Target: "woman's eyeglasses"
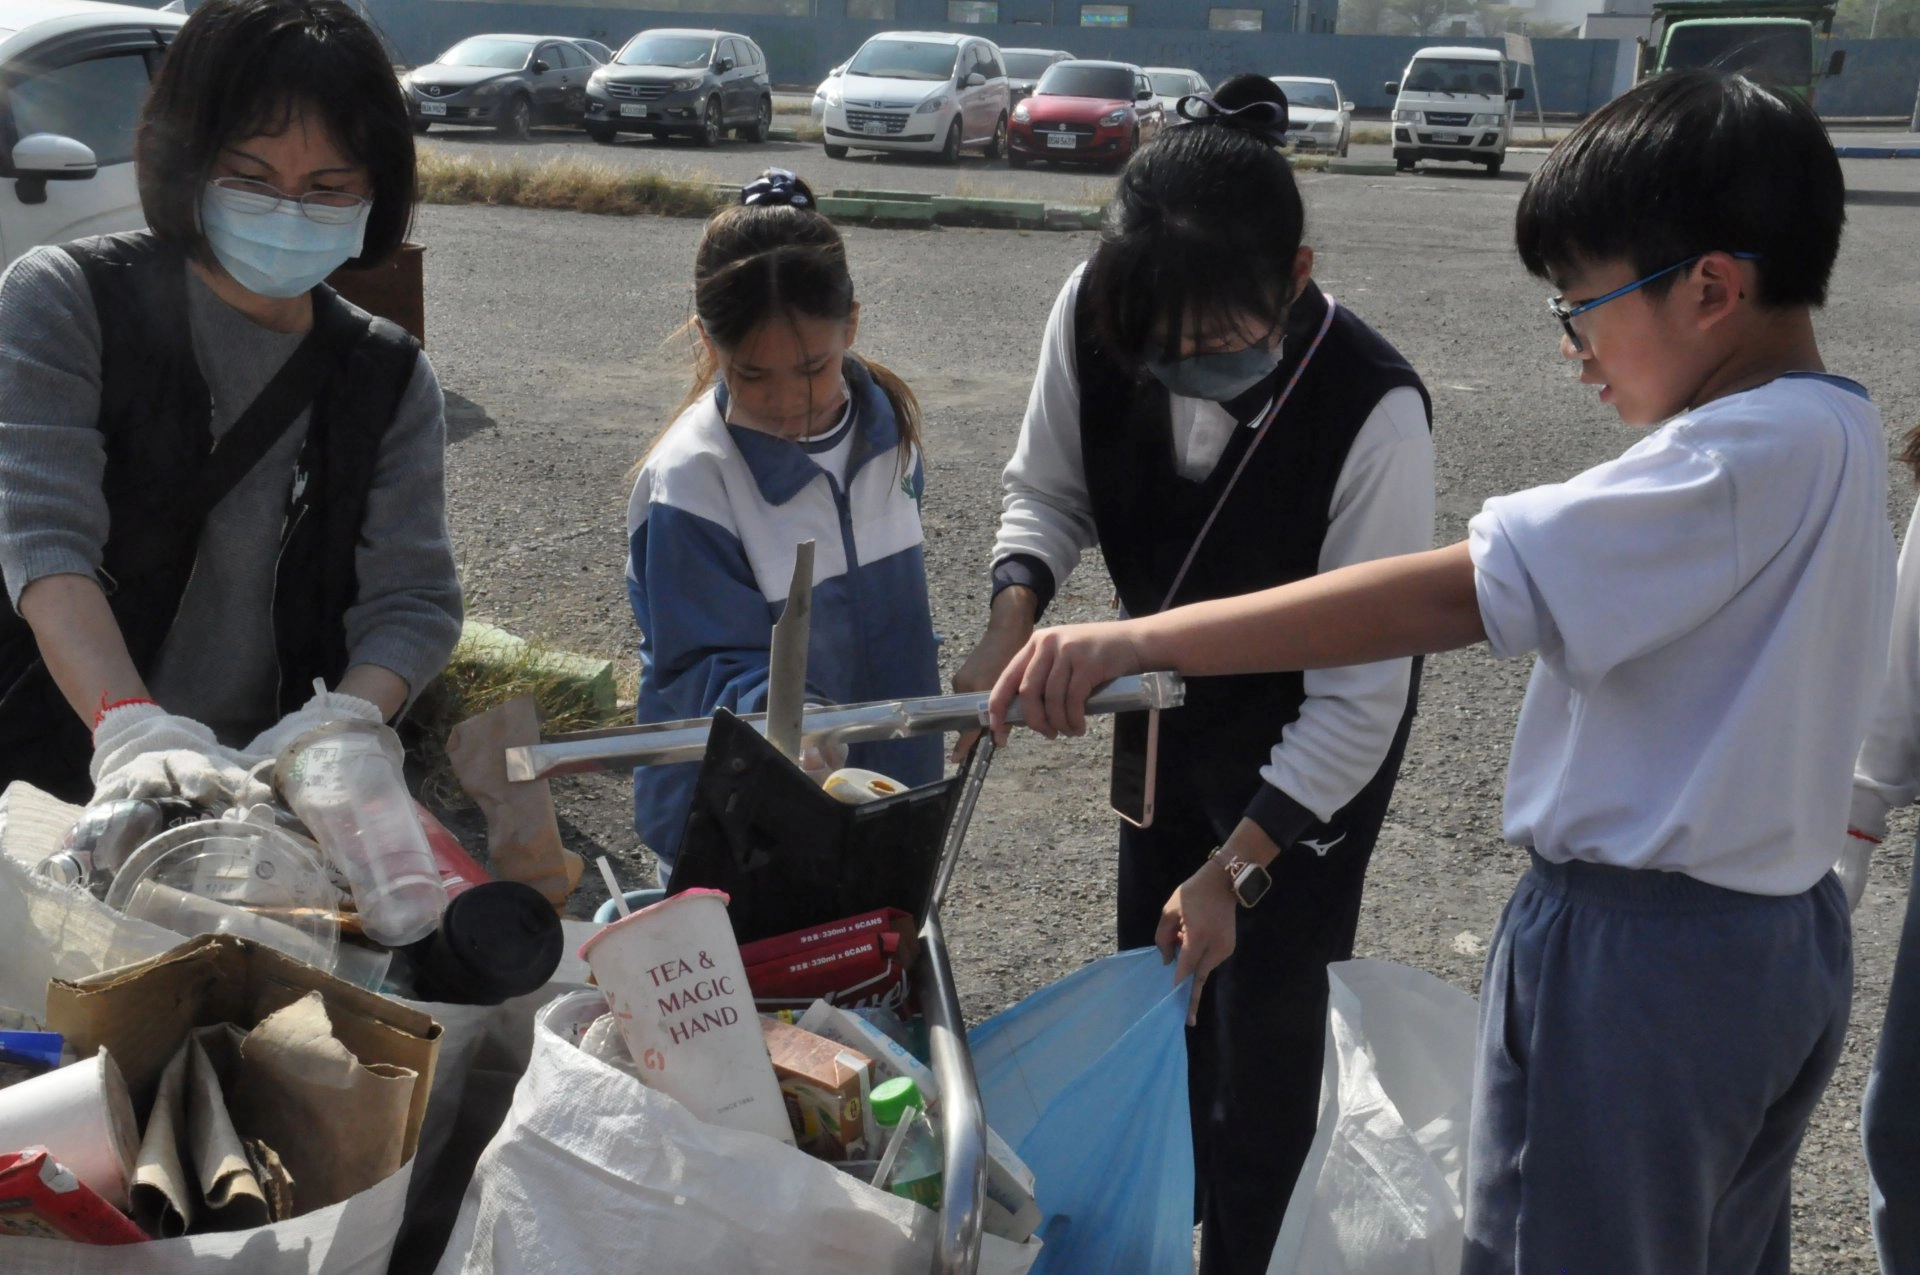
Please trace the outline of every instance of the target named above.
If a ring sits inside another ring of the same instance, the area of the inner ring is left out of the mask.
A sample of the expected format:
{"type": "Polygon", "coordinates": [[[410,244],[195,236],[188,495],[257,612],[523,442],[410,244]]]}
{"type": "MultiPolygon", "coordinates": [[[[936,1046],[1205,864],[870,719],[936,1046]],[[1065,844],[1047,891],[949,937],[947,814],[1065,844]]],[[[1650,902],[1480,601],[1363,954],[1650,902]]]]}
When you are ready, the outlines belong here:
{"type": "MultiPolygon", "coordinates": [[[[1575,318],[1604,304],[1641,288],[1665,276],[1688,268],[1703,258],[1707,253],[1700,253],[1591,300],[1570,305],[1559,295],[1548,300],[1549,311],[1559,322],[1575,353],[1584,352],[1584,343],[1572,323],[1575,318]]],[[[1760,254],[1748,252],[1735,252],[1730,255],[1740,260],[1757,260],[1760,254]]]]}
{"type": "Polygon", "coordinates": [[[226,205],[235,212],[261,214],[273,212],[283,203],[294,203],[305,217],[319,224],[341,225],[354,222],[372,202],[369,198],[342,190],[315,190],[299,196],[285,194],[270,184],[250,179],[226,177],[213,180],[212,185],[226,196],[226,205]]]}

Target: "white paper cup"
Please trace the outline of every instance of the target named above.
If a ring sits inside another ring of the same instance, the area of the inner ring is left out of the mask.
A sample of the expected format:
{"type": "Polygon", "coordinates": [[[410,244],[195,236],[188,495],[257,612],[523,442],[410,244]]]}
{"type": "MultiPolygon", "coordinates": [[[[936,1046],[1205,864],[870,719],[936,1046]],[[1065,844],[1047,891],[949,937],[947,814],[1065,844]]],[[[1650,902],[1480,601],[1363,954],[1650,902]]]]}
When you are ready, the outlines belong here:
{"type": "Polygon", "coordinates": [[[124,1212],[129,1207],[129,1188],[138,1150],[137,1124],[124,1078],[104,1047],[93,1057],[0,1090],[0,1152],[18,1152],[30,1146],[44,1146],[58,1162],[110,1204],[124,1212]]]}
{"type": "Polygon", "coordinates": [[[728,895],[714,890],[688,890],[606,926],[582,947],[581,954],[608,1000],[644,1083],[678,1100],[700,1118],[714,1124],[761,1133],[791,1145],[795,1140],[767,1049],[726,910],[728,895]]]}
{"type": "Polygon", "coordinates": [[[855,768],[841,768],[828,777],[822,787],[827,793],[844,803],[858,805],[885,799],[909,791],[907,786],[886,776],[873,771],[855,768]]]}

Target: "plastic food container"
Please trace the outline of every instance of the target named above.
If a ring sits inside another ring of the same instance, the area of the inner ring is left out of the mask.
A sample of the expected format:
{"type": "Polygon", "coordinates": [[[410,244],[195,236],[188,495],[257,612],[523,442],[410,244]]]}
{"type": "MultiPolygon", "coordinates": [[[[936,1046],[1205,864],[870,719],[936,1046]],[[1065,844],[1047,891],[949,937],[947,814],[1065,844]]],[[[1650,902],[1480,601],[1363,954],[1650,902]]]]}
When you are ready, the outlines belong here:
{"type": "Polygon", "coordinates": [[[114,878],[106,902],[119,911],[185,935],[227,933],[264,943],[332,974],[337,966],[340,896],[316,850],[284,830],[239,820],[209,820],[176,827],[146,842],[129,857],[114,878]]]}

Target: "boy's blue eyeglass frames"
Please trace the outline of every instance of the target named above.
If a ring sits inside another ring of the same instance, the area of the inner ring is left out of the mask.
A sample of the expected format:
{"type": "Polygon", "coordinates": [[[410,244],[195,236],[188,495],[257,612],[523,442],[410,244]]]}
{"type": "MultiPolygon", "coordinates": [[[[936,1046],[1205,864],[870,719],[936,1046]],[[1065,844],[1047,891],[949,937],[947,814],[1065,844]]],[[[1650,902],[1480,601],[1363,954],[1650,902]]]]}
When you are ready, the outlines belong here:
{"type": "MultiPolygon", "coordinates": [[[[1548,301],[1549,310],[1560,323],[1567,338],[1575,352],[1584,352],[1584,345],[1572,322],[1574,318],[1668,275],[1686,269],[1708,254],[1701,253],[1593,299],[1569,306],[1564,297],[1556,296],[1548,301]]],[[[1746,252],[1735,252],[1730,255],[1740,260],[1757,260],[1761,254],[1746,252]]]]}

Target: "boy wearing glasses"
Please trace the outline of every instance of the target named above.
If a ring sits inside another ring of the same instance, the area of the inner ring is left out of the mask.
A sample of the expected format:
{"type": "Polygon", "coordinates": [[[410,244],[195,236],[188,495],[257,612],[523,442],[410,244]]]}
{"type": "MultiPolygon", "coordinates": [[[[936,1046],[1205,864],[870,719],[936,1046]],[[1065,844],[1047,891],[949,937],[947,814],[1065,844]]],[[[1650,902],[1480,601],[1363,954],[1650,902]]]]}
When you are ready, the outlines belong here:
{"type": "MultiPolygon", "coordinates": [[[[993,693],[996,726],[1017,697],[1030,726],[1078,734],[1086,693],[1114,676],[1154,668],[1204,675],[1338,666],[1487,643],[1500,655],[1538,654],[1514,740],[1505,805],[1505,835],[1533,860],[1498,924],[1484,977],[1467,1203],[1465,1272],[1786,1272],[1792,1160],[1841,1049],[1851,989],[1851,930],[1830,847],[1848,812],[1851,763],[1885,664],[1894,566],[1879,415],[1859,385],[1825,373],[1810,317],[1825,295],[1844,219],[1840,165],[1810,109],[1741,77],[1693,71],[1658,76],[1599,111],[1547,158],[1520,201],[1516,241],[1527,268],[1558,285],[1562,351],[1626,422],[1652,431],[1620,457],[1562,483],[1489,500],[1462,543],[1128,622],[1041,633],[1008,668],[993,693]]],[[[1234,895],[1220,866],[1207,864],[1167,904],[1161,950],[1201,980],[1232,952],[1234,895]]]]}

